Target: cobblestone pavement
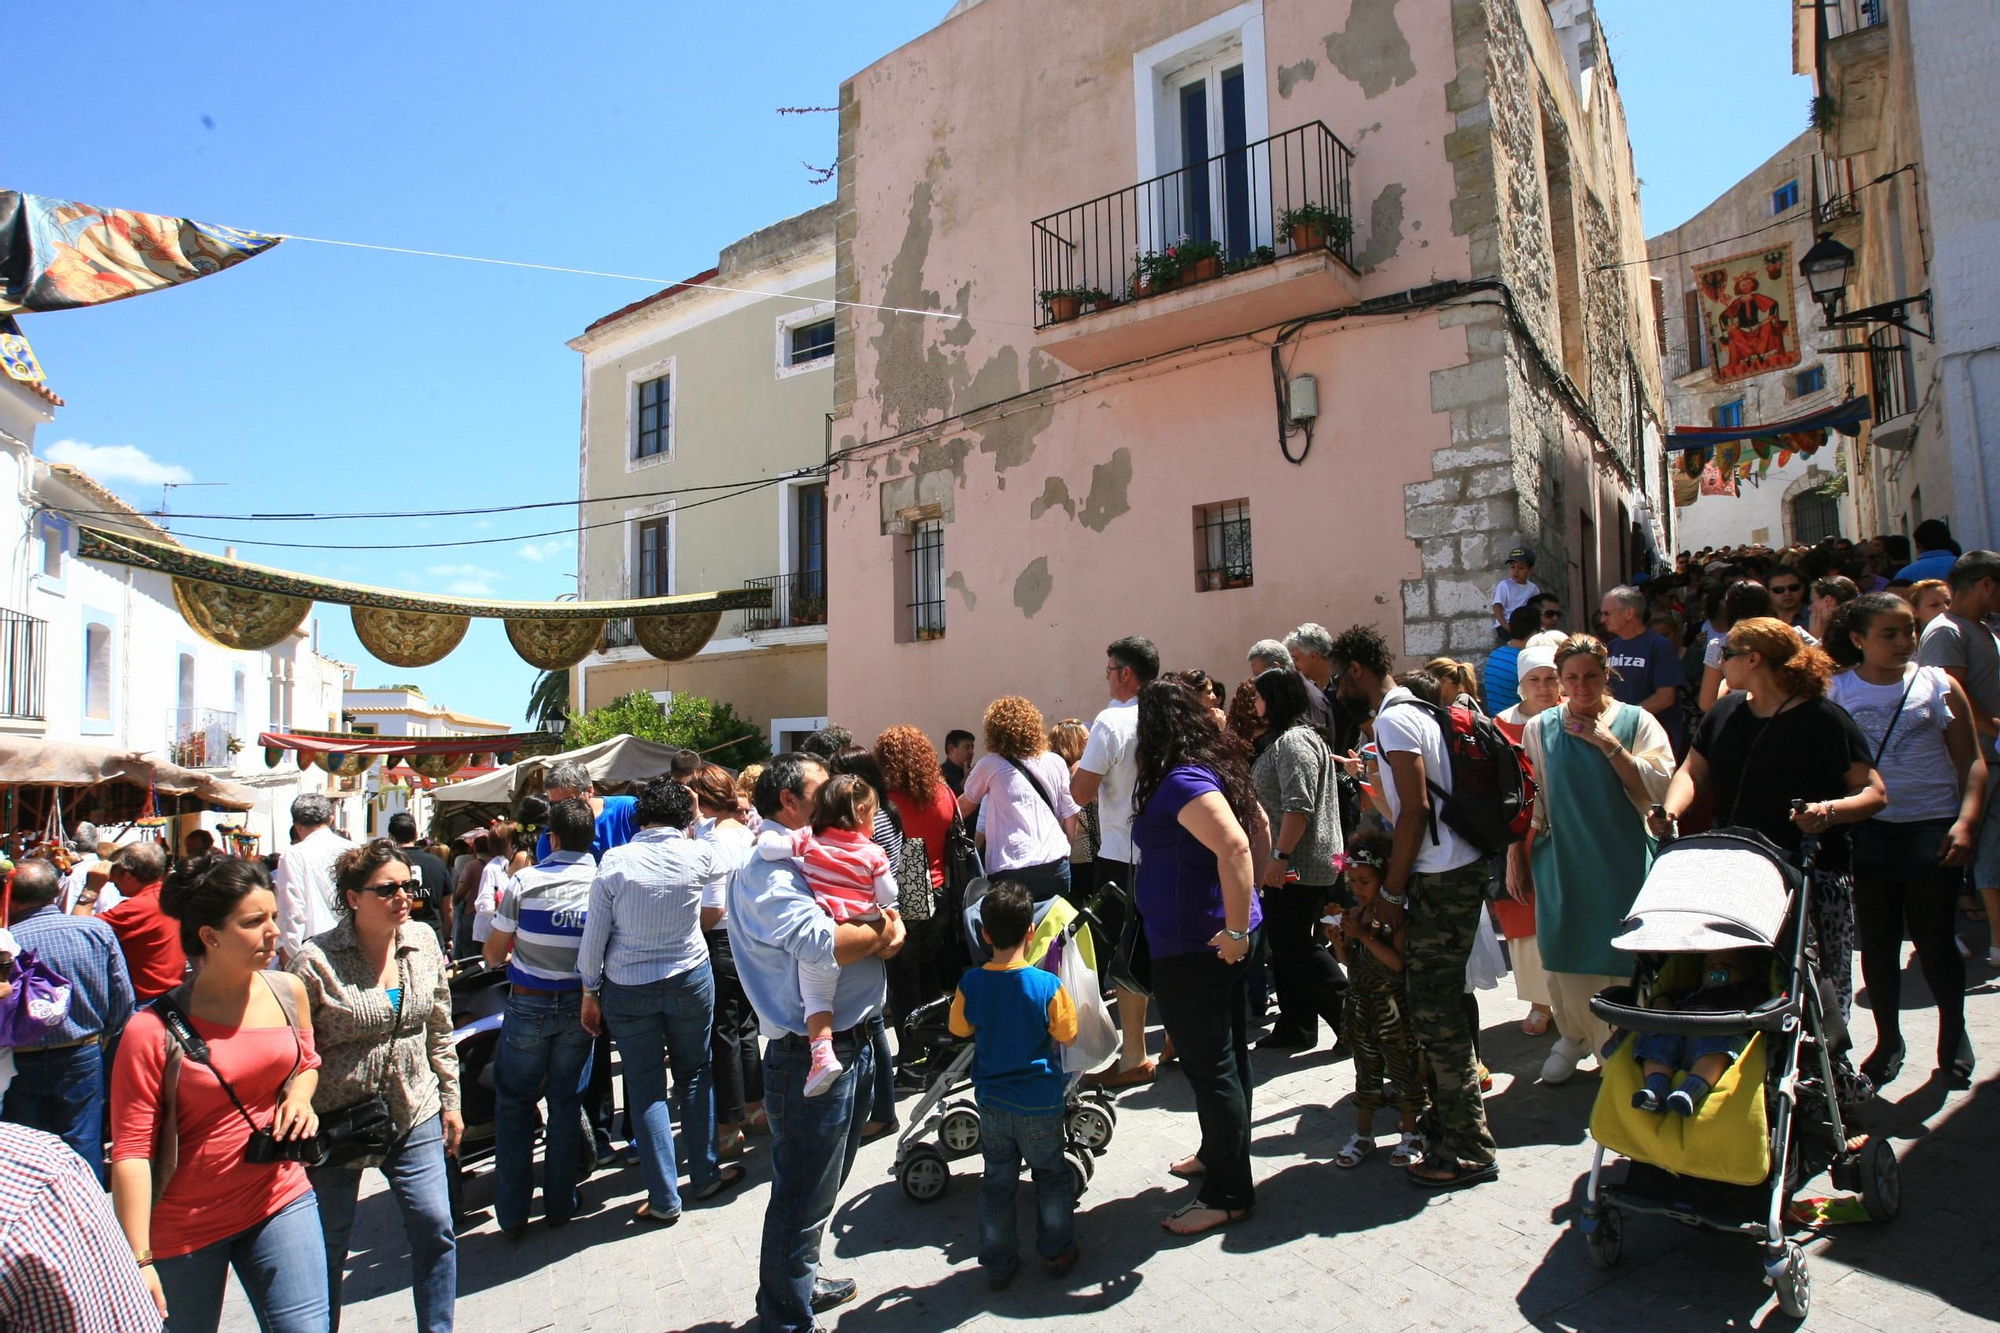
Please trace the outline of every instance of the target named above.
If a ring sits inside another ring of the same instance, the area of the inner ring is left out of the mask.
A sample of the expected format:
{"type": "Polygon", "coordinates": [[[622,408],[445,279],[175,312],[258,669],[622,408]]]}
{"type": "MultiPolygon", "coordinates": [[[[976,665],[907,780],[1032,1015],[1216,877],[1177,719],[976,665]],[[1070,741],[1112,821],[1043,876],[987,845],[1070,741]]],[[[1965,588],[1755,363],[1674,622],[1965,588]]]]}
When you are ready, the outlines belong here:
{"type": "MultiPolygon", "coordinates": [[[[1444,1197],[1412,1189],[1379,1151],[1354,1172],[1336,1170],[1330,1159],[1351,1129],[1352,1067],[1319,1052],[1258,1055],[1254,1113],[1259,1205],[1250,1221],[1200,1239],[1176,1240],[1156,1224],[1189,1192],[1165,1167],[1196,1144],[1191,1094],[1175,1072],[1121,1099],[1117,1135],[1079,1209],[1080,1265],[1061,1283],[1026,1270],[1005,1293],[989,1293],[976,1265],[977,1158],[959,1162],[950,1193],[927,1207],[908,1202],[891,1176],[892,1140],[865,1146],[829,1229],[826,1271],[859,1279],[861,1299],[821,1322],[844,1333],[916,1333],[1052,1320],[1137,1332],[1222,1325],[1291,1330],[1729,1330],[1791,1327],[1762,1283],[1758,1251],[1748,1242],[1628,1214],[1621,1267],[1597,1271],[1572,1225],[1592,1155],[1584,1131],[1598,1079],[1590,1072],[1556,1088],[1535,1082],[1547,1042],[1518,1032],[1523,1007],[1506,984],[1481,996],[1484,1052],[1496,1075],[1487,1110],[1503,1153],[1501,1180],[1444,1197]]],[[[1889,1136],[1903,1162],[1904,1212],[1895,1223],[1836,1226],[1806,1244],[1814,1277],[1811,1329],[1975,1329],[2000,1322],[2000,1228],[1981,1218],[2000,1184],[2000,982],[1981,961],[1969,965],[1971,1034],[1985,1056],[1971,1092],[1947,1092],[1929,1076],[1935,1028],[1913,960],[1904,981],[1909,1063],[1868,1126],[1889,1136]]],[[[467,1195],[477,1215],[461,1239],[458,1328],[470,1332],[733,1330],[752,1324],[756,1262],[769,1178],[761,1141],[752,1139],[750,1184],[665,1231],[630,1220],[642,1193],[637,1166],[600,1174],[584,1187],[586,1215],[560,1233],[535,1224],[518,1244],[500,1237],[492,1223],[490,1174],[474,1176],[467,1195]]],[[[373,1333],[413,1328],[404,1237],[393,1204],[371,1172],[357,1220],[344,1326],[373,1333]]],[[[255,1325],[233,1288],[225,1329],[248,1333],[255,1325]]],[[[1873,1046],[1864,998],[1856,1012],[1857,1046],[1873,1046]]],[[[1021,1219],[1025,1242],[1033,1225],[1024,1183],[1021,1219]]]]}

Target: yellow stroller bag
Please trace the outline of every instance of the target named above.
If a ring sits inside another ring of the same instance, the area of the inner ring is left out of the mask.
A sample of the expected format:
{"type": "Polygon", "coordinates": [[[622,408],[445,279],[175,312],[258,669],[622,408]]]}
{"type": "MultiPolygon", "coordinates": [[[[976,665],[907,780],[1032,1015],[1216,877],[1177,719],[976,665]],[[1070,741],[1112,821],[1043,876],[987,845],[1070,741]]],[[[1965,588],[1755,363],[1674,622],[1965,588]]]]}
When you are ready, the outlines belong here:
{"type": "MultiPolygon", "coordinates": [[[[1769,1057],[1765,1033],[1754,1033],[1739,1058],[1729,1067],[1692,1117],[1644,1110],[1631,1105],[1634,1095],[1643,1087],[1643,1069],[1632,1053],[1633,1034],[1621,1034],[1615,1050],[1606,1060],[1590,1123],[1592,1139],[1613,1153],[1678,1174],[1743,1186],[1761,1185],[1770,1175],[1771,1153],[1765,1086],[1769,1057]]],[[[1675,1087],[1687,1076],[1683,1070],[1674,1074],[1675,1087]]]]}

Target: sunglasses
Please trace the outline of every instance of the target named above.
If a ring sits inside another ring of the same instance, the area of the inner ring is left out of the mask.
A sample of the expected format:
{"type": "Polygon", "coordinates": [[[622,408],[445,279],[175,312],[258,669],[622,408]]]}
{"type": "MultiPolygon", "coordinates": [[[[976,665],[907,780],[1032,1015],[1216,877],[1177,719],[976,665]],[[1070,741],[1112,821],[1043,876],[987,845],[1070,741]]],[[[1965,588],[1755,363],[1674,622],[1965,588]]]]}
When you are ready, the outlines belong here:
{"type": "Polygon", "coordinates": [[[1560,620],[1562,613],[1560,609],[1551,610],[1545,608],[1542,614],[1542,618],[1546,621],[1560,620]]]}
{"type": "Polygon", "coordinates": [[[420,882],[412,877],[399,880],[366,885],[361,890],[375,895],[385,900],[393,897],[399,892],[414,897],[420,889],[420,882]]]}
{"type": "Polygon", "coordinates": [[[1803,591],[1803,584],[1795,584],[1786,585],[1771,584],[1768,591],[1774,595],[1786,595],[1803,591]]]}
{"type": "Polygon", "coordinates": [[[1720,654],[1722,660],[1728,660],[1743,656],[1749,655],[1756,650],[1740,649],[1725,647],[1720,654]]]}

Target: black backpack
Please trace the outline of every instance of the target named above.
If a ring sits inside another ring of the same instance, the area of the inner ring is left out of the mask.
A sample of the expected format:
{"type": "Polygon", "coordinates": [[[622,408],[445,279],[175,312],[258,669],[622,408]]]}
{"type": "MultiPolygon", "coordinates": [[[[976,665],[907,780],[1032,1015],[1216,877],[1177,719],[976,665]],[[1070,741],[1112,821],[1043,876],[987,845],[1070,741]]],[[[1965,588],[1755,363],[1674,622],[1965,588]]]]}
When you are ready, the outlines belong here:
{"type": "Polygon", "coordinates": [[[1440,728],[1453,782],[1449,793],[1427,775],[1427,784],[1434,800],[1428,814],[1433,845],[1439,841],[1436,824],[1439,819],[1481,853],[1491,856],[1526,838],[1532,824],[1534,802],[1538,789],[1524,751],[1481,711],[1459,703],[1447,708],[1412,697],[1393,701],[1389,706],[1407,705],[1423,709],[1440,728]]]}

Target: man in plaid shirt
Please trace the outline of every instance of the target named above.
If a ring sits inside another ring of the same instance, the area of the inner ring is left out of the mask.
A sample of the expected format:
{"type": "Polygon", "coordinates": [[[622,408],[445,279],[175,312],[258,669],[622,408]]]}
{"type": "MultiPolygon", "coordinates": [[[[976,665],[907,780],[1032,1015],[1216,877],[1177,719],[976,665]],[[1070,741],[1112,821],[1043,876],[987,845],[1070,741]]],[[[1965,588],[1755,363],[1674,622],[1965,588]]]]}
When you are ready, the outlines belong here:
{"type": "Polygon", "coordinates": [[[103,1191],[88,1166],[58,1137],[9,1123],[0,1123],[0,1333],[159,1333],[163,1318],[103,1191]]]}

